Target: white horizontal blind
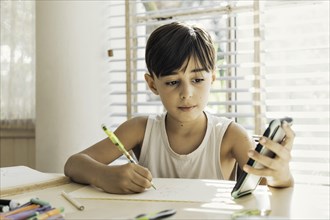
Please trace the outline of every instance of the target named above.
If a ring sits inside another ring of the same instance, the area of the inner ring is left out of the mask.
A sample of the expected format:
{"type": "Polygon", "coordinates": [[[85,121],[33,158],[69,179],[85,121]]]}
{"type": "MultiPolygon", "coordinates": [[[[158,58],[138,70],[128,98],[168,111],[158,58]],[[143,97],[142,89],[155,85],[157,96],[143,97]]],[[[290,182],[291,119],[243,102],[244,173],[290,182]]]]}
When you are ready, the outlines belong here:
{"type": "Polygon", "coordinates": [[[294,118],[293,128],[296,134],[295,142],[293,147],[291,168],[296,182],[305,182],[329,185],[329,63],[329,1],[308,1],[282,2],[271,1],[264,5],[263,17],[264,31],[263,51],[264,55],[264,61],[266,118],[275,118],[287,115],[294,118]]]}
{"type": "Polygon", "coordinates": [[[105,115],[103,121],[110,126],[110,128],[114,130],[118,125],[127,119],[126,96],[126,42],[125,35],[126,37],[125,22],[125,1],[109,1],[109,5],[107,9],[109,15],[106,21],[107,29],[108,44],[109,54],[111,54],[109,61],[109,69],[106,73],[104,77],[104,82],[107,84],[104,88],[104,94],[107,94],[104,98],[104,102],[105,104],[104,109],[105,115]]]}
{"type": "MultiPolygon", "coordinates": [[[[273,1],[269,4],[263,1],[127,1],[115,1],[111,1],[108,8],[109,16],[108,23],[109,49],[113,49],[113,56],[109,60],[109,71],[105,77],[107,94],[105,98],[106,108],[105,122],[113,129],[129,117],[159,113],[164,111],[159,99],[150,92],[144,80],[144,74],[147,70],[144,61],[144,56],[146,41],[151,32],[160,25],[174,21],[181,21],[200,24],[208,30],[216,43],[218,54],[218,65],[217,80],[212,89],[208,106],[208,110],[215,114],[234,119],[245,127],[251,133],[261,134],[270,119],[286,116],[294,117],[294,126],[297,136],[294,146],[292,166],[297,182],[304,182],[313,178],[306,179],[302,174],[302,170],[309,169],[308,177],[313,177],[317,174],[316,183],[329,184],[329,157],[319,157],[323,153],[329,156],[329,116],[325,116],[329,111],[329,95],[329,71],[326,67],[325,59],[329,60],[329,42],[325,40],[330,31],[325,29],[322,34],[314,32],[307,34],[315,24],[319,24],[322,14],[318,15],[320,19],[308,17],[305,21],[300,23],[302,28],[304,22],[312,25],[304,29],[299,29],[307,39],[315,39],[319,37],[323,39],[323,44],[313,46],[305,43],[293,44],[291,39],[301,39],[300,32],[296,31],[286,36],[291,31],[283,31],[291,28],[290,22],[284,22],[277,17],[281,15],[281,10],[286,10],[290,19],[290,14],[301,13],[302,7],[323,7],[322,4],[315,4],[313,0],[302,4],[296,2],[284,3],[273,1]],[[313,101],[310,107],[316,108],[317,113],[313,114],[309,111],[304,102],[306,96],[299,96],[300,92],[307,90],[320,98],[321,102],[313,101]],[[320,53],[323,58],[316,57],[302,61],[296,59],[306,57],[298,51],[305,51],[308,58],[316,53],[316,47],[326,53],[320,53]],[[311,78],[317,83],[296,92],[302,80],[307,83],[311,78]],[[318,145],[306,144],[305,140],[310,138],[316,139],[318,145]],[[317,69],[311,67],[322,63],[323,67],[317,69]],[[283,28],[281,32],[276,32],[275,27],[283,28]],[[302,102],[306,110],[302,110],[302,102]],[[314,164],[310,168],[304,166],[314,164]],[[308,128],[314,132],[307,132],[308,128]],[[320,173],[318,164],[322,169],[320,173]],[[323,90],[318,86],[323,85],[323,90]]],[[[323,17],[323,24],[330,21],[323,17]]]]}

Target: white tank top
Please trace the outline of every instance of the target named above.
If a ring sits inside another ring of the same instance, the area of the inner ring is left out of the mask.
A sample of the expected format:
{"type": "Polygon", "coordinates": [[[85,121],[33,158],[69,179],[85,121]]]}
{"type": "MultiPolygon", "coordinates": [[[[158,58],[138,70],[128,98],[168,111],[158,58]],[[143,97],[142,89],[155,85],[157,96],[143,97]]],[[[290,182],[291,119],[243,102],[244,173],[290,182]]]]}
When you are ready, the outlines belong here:
{"type": "Polygon", "coordinates": [[[207,128],[206,133],[202,142],[198,148],[192,152],[186,155],[181,155],[174,152],[170,147],[165,127],[165,122],[166,112],[160,115],[152,116],[148,117],[145,133],[139,160],[139,164],[149,169],[153,177],[164,178],[184,178],[207,179],[223,179],[220,160],[220,148],[224,134],[231,122],[229,119],[221,117],[217,117],[206,112],[205,113],[207,117],[207,128]]]}

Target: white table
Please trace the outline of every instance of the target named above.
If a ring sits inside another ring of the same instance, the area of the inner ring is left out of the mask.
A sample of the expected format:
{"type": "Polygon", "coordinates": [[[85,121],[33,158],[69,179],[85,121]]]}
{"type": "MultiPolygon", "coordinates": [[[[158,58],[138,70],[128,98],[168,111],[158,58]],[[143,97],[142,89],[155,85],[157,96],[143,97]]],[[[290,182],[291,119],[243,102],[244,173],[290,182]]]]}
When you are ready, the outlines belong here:
{"type": "MultiPolygon", "coordinates": [[[[243,209],[271,209],[270,219],[329,219],[329,186],[323,186],[304,185],[296,184],[293,188],[261,190],[247,196],[235,200],[231,198],[218,198],[218,201],[208,202],[183,202],[139,201],[80,199],[79,200],[85,207],[85,211],[79,211],[70,203],[61,196],[61,191],[71,192],[85,186],[75,183],[69,183],[63,185],[36,190],[0,198],[7,198],[19,200],[36,197],[49,202],[53,207],[65,207],[65,219],[133,219],[137,214],[155,212],[167,209],[174,209],[178,212],[169,219],[231,219],[231,215],[236,211],[243,209]]],[[[230,184],[234,183],[228,181],[230,184]]]]}
{"type": "MultiPolygon", "coordinates": [[[[307,185],[296,184],[294,187],[281,189],[269,188],[266,186],[258,186],[256,190],[253,194],[237,199],[231,198],[230,192],[235,182],[216,180],[207,180],[219,185],[211,199],[207,202],[147,201],[96,199],[76,199],[86,207],[84,211],[79,210],[70,203],[61,195],[62,191],[71,193],[86,186],[66,181],[53,181],[53,184],[46,185],[40,183],[46,179],[58,178],[59,177],[63,179],[63,174],[51,174],[41,173],[26,167],[1,168],[1,198],[13,199],[22,201],[37,197],[48,202],[54,207],[64,207],[65,219],[132,219],[139,214],[144,213],[152,213],[168,209],[176,209],[176,214],[169,219],[230,219],[233,213],[243,209],[270,209],[271,211],[269,219],[329,219],[329,186],[307,185]],[[25,187],[15,191],[10,195],[4,196],[3,188],[14,185],[16,183],[26,185],[31,184],[36,187],[25,187]],[[41,181],[36,184],[36,180],[41,181]]],[[[175,184],[182,183],[193,188],[196,198],[202,197],[199,193],[207,191],[202,184],[195,188],[197,180],[170,179],[169,185],[175,181],[175,184]]]]}

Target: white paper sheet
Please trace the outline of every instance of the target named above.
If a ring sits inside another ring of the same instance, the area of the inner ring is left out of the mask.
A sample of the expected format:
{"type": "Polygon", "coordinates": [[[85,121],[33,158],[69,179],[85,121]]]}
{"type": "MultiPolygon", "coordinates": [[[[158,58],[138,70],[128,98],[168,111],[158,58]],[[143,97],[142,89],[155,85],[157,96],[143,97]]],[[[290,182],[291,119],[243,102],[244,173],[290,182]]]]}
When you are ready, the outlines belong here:
{"type": "Polygon", "coordinates": [[[79,189],[70,193],[71,196],[75,198],[92,199],[127,200],[137,200],[160,201],[171,201],[194,202],[211,202],[231,199],[230,193],[234,185],[234,182],[228,181],[211,180],[195,179],[180,179],[158,178],[154,178],[153,182],[156,188],[156,190],[152,188],[148,189],[142,193],[122,195],[118,194],[110,194],[103,191],[97,188],[91,186],[87,186],[79,189]]]}

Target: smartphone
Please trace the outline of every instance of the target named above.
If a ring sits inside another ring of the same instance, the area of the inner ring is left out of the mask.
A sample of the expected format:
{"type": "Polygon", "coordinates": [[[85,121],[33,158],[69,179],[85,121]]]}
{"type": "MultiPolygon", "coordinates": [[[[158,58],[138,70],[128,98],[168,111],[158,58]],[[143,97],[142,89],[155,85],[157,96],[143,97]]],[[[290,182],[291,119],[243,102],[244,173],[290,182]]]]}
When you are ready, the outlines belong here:
{"type": "MultiPolygon", "coordinates": [[[[238,198],[249,194],[253,192],[258,185],[262,178],[262,177],[247,173],[243,171],[242,172],[237,181],[231,193],[233,198],[238,198]]],[[[285,138],[285,133],[281,126],[284,121],[285,121],[291,126],[293,122],[293,119],[289,117],[284,117],[286,118],[276,119],[272,120],[269,124],[263,135],[264,136],[278,143],[279,143],[285,138]]],[[[255,150],[261,154],[274,158],[275,157],[275,153],[262,146],[260,143],[258,143],[255,150]]],[[[247,163],[249,165],[255,168],[262,168],[264,166],[250,158],[247,163]]]]}

